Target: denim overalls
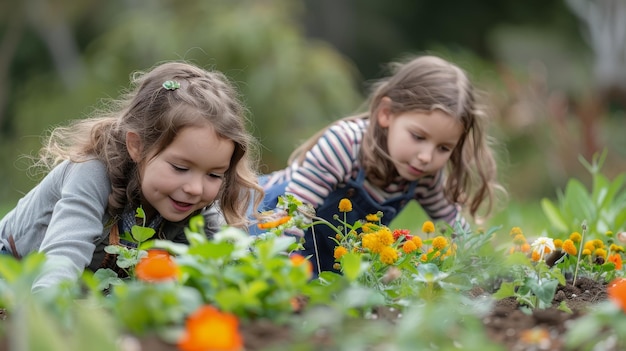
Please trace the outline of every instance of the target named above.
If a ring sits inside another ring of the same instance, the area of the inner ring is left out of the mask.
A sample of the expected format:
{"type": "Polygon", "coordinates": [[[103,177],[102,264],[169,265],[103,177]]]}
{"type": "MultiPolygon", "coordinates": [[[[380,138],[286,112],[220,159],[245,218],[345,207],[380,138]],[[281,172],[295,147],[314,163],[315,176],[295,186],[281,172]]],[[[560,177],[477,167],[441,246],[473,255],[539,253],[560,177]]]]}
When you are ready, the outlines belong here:
{"type": "MultiPolygon", "coordinates": [[[[364,220],[366,215],[380,211],[384,214],[381,220],[383,225],[388,225],[415,195],[415,191],[418,181],[411,182],[403,194],[387,200],[381,204],[377,203],[367,192],[363,187],[365,176],[364,170],[360,170],[356,180],[349,180],[344,186],[331,191],[324,201],[316,210],[316,215],[328,221],[334,225],[340,225],[333,217],[338,214],[343,221],[343,213],[339,212],[338,206],[341,199],[346,198],[352,202],[352,211],[346,213],[347,224],[352,224],[358,220],[364,220]]],[[[337,234],[325,224],[314,225],[321,271],[338,271],[333,268],[335,261],[333,254],[336,243],[328,237],[333,237],[337,234]]],[[[278,196],[284,194],[287,182],[281,182],[266,190],[266,194],[262,206],[264,210],[275,208],[278,196]]],[[[299,253],[305,256],[311,255],[311,262],[313,263],[315,275],[319,274],[318,270],[311,227],[305,233],[305,239],[304,250],[299,253]]],[[[259,183],[264,184],[266,179],[261,179],[259,183]]]]}

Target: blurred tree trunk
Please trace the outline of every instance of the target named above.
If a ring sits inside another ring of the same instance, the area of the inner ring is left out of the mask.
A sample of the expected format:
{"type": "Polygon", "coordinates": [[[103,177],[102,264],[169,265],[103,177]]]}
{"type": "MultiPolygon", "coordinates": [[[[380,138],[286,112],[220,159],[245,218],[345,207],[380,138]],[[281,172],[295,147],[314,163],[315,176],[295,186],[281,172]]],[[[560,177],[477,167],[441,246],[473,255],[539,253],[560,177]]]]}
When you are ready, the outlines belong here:
{"type": "Polygon", "coordinates": [[[68,9],[64,6],[54,6],[47,0],[30,0],[25,3],[26,11],[30,26],[35,30],[45,44],[49,51],[55,67],[67,89],[71,89],[76,86],[84,75],[84,69],[80,54],[80,50],[73,36],[73,31],[63,11],[68,9]]]}
{"type": "Polygon", "coordinates": [[[594,73],[595,85],[592,89],[576,108],[576,112],[582,123],[585,151],[585,156],[589,157],[598,151],[597,130],[601,120],[607,111],[610,102],[614,100],[626,108],[626,0],[566,0],[569,7],[579,18],[586,28],[586,39],[594,55],[594,73]]]}

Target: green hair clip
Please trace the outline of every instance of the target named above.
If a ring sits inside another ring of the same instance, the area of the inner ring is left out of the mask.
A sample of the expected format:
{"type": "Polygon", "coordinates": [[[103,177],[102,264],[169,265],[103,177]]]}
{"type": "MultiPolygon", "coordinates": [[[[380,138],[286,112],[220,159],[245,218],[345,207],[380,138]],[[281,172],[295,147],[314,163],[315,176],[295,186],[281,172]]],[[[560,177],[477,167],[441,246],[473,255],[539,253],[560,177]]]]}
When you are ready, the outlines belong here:
{"type": "Polygon", "coordinates": [[[172,80],[167,80],[161,85],[167,90],[176,90],[180,88],[180,83],[176,81],[172,80]]]}

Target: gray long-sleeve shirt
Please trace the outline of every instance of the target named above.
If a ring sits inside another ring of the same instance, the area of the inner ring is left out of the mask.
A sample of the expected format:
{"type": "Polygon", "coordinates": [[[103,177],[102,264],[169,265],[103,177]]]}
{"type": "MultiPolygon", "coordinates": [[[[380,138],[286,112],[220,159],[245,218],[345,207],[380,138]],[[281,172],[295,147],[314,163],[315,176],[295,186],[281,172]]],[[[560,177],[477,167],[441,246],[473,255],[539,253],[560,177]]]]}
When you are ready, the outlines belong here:
{"type": "MultiPolygon", "coordinates": [[[[21,256],[37,251],[45,254],[47,259],[46,270],[36,280],[33,285],[33,291],[54,285],[65,280],[77,280],[85,268],[97,269],[104,258],[104,247],[109,245],[110,217],[107,213],[106,208],[111,188],[105,165],[96,159],[80,163],[63,162],[56,167],[37,185],[21,199],[13,210],[0,220],[0,247],[12,252],[8,237],[13,237],[17,254],[21,256]]],[[[161,235],[166,239],[178,242],[186,242],[184,228],[187,222],[183,221],[178,223],[164,222],[161,235]]],[[[211,235],[225,224],[220,212],[214,207],[204,212],[207,235],[211,235]]]]}

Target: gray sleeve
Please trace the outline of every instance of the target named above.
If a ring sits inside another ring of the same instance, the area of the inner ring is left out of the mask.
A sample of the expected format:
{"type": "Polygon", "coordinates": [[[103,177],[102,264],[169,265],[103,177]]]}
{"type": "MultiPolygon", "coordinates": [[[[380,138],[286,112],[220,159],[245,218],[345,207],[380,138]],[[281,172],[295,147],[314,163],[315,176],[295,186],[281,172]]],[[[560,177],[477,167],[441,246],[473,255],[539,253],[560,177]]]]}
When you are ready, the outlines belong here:
{"type": "Polygon", "coordinates": [[[94,243],[103,233],[103,221],[110,192],[110,182],[104,165],[100,162],[95,160],[82,163],[71,163],[55,182],[59,198],[54,205],[48,226],[39,250],[46,255],[48,269],[36,279],[33,285],[33,291],[56,284],[64,280],[76,280],[91,261],[95,247],[94,243]]]}

